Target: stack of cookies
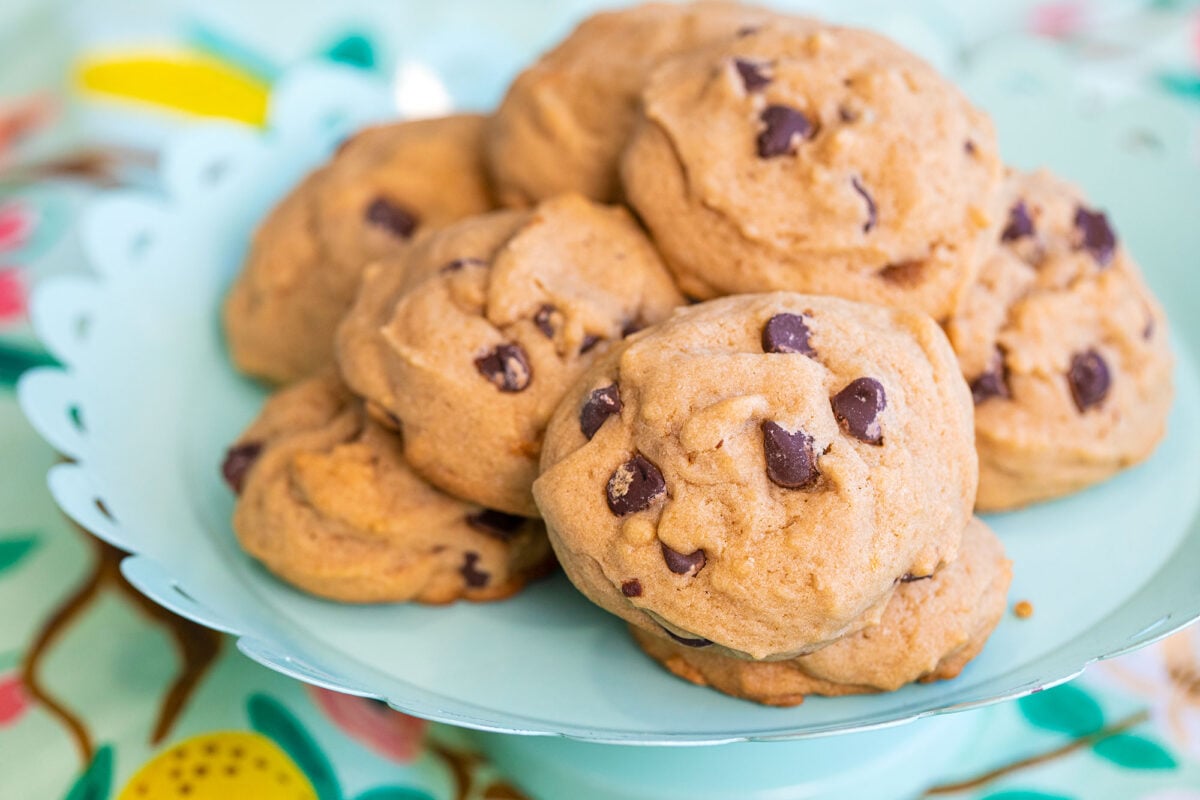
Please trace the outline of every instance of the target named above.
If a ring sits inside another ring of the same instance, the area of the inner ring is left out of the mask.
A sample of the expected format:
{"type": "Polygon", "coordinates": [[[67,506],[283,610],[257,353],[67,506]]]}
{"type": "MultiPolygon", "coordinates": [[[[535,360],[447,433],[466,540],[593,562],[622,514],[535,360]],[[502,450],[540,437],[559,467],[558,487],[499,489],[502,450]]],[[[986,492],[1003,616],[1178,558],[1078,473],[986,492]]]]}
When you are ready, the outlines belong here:
{"type": "Polygon", "coordinates": [[[1000,541],[972,512],[1014,508],[1079,490],[1146,458],[1162,436],[1172,394],[1165,318],[1104,214],[1052,174],[1005,171],[989,119],[925,63],[881,36],[731,2],[647,5],[593,16],[516,79],[496,112],[386,125],[359,133],[294,190],[261,225],[224,310],[229,349],[240,370],[281,387],[227,454],[223,475],[238,495],[233,527],[243,547],[286,581],[315,594],[347,602],[501,600],[559,563],[585,597],[624,620],[646,654],[682,678],[766,704],[795,705],[805,697],[893,690],[913,681],[952,678],[980,651],[1004,612],[1012,569],[1000,541]]]}

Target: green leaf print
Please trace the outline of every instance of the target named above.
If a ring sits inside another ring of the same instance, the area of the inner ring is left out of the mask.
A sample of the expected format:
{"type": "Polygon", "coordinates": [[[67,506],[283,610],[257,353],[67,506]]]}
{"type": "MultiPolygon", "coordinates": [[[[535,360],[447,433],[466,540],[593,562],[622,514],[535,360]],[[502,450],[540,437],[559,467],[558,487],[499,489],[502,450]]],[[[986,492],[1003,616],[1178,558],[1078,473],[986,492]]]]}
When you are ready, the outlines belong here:
{"type": "Polygon", "coordinates": [[[361,33],[354,32],[348,34],[328,48],[325,56],[331,60],[368,70],[373,69],[377,63],[375,49],[369,38],[361,33]]]}
{"type": "Polygon", "coordinates": [[[1164,747],[1146,738],[1132,734],[1120,734],[1101,740],[1092,747],[1096,755],[1126,769],[1143,770],[1169,770],[1178,767],[1177,761],[1164,747]]]}
{"type": "Polygon", "coordinates": [[[1103,713],[1098,703],[1085,691],[1070,684],[1065,684],[1057,687],[1021,698],[1018,702],[1018,707],[1027,720],[1035,726],[1047,730],[1064,733],[1077,737],[1096,732],[1104,725],[1103,713]]]}
{"type": "Polygon", "coordinates": [[[41,366],[52,366],[58,363],[48,354],[28,351],[10,346],[0,345],[0,388],[13,388],[21,374],[28,369],[41,366]]]}
{"type": "Polygon", "coordinates": [[[38,537],[33,534],[21,534],[15,537],[0,539],[0,576],[8,571],[14,569],[36,548],[39,542],[38,537]]]}
{"type": "Polygon", "coordinates": [[[357,796],[356,800],[435,800],[431,795],[421,790],[409,787],[385,786],[370,789],[357,796]]]}
{"type": "Polygon", "coordinates": [[[98,750],[89,766],[79,777],[65,796],[65,800],[106,800],[110,797],[113,772],[113,750],[111,746],[105,745],[98,750]]]}
{"type": "Polygon", "coordinates": [[[292,713],[276,700],[264,694],[254,694],[247,700],[247,711],[252,727],[278,744],[296,763],[309,779],[316,791],[319,800],[342,800],[341,790],[331,763],[310,735],[292,713]]]}

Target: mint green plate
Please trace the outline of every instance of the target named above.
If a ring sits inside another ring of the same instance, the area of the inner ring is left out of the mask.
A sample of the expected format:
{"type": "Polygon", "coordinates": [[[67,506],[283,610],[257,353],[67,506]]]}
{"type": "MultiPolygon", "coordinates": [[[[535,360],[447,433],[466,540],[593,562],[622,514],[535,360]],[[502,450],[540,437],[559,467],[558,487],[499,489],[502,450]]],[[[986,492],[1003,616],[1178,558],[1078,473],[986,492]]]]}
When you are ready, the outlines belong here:
{"type": "Polygon", "coordinates": [[[636,651],[619,622],[584,601],[561,576],[536,585],[510,601],[489,605],[347,607],[307,597],[277,582],[240,552],[230,529],[231,496],[217,478],[223,448],[255,414],[264,392],[234,374],[222,349],[217,314],[222,293],[241,262],[253,225],[305,170],[323,158],[347,131],[391,113],[388,92],[353,71],[311,67],[292,72],[277,88],[269,133],[221,126],[198,127],[167,151],[159,193],[112,193],[91,209],[82,231],[94,275],[46,282],[34,295],[33,314],[37,333],[65,367],[27,374],[20,385],[21,405],[41,434],[75,462],[54,467],[48,479],[54,496],[69,515],[96,535],[131,552],[122,570],[146,595],[185,616],[236,635],[243,653],[275,670],[333,689],[381,698],[410,714],[479,729],[638,744],[692,744],[795,738],[881,727],[1010,698],[1069,679],[1090,663],[1157,640],[1200,615],[1200,390],[1196,370],[1200,341],[1195,265],[1200,248],[1200,174],[1188,158],[1183,115],[1161,101],[1142,100],[1087,114],[1070,88],[1055,81],[1066,69],[1036,47],[1013,59],[1011,47],[1002,59],[978,62],[962,81],[995,114],[1009,157],[1024,166],[1047,162],[1085,186],[1112,213],[1170,312],[1177,341],[1177,399],[1167,440],[1149,463],[1069,499],[991,519],[1017,565],[1012,597],[1032,600],[1037,612],[1028,622],[1006,618],[980,657],[954,681],[877,696],[810,700],[796,709],[766,708],[691,686],[668,675],[636,651]]]}

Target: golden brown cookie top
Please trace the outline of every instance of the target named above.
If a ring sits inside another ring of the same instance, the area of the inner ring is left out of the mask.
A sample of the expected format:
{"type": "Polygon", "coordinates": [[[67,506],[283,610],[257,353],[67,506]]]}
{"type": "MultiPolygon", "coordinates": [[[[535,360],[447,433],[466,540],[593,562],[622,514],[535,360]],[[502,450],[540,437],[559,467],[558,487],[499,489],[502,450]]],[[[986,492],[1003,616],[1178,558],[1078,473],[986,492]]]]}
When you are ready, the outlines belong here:
{"type": "Polygon", "coordinates": [[[339,330],[339,363],[348,383],[376,408],[394,415],[403,425],[407,458],[428,480],[450,492],[511,513],[537,515],[528,489],[535,475],[545,423],[570,384],[610,342],[620,339],[627,331],[664,318],[682,300],[652,246],[626,211],[566,194],[529,210],[497,212],[458,223],[420,242],[404,264],[384,263],[369,270],[356,304],[339,330]]]}
{"type": "Polygon", "coordinates": [[[822,297],[780,293],[726,298],[678,310],[668,321],[619,343],[576,383],[549,425],[535,495],[567,574],[591,600],[637,624],[760,658],[795,656],[874,622],[900,576],[929,574],[953,557],[974,500],[977,473],[970,398],[944,334],[928,316],[822,297]]]}
{"type": "Polygon", "coordinates": [[[728,36],[776,16],[765,9],[729,2],[701,2],[693,3],[648,3],[631,8],[598,13],[586,19],[562,42],[516,77],[490,124],[487,141],[488,162],[503,204],[523,207],[559,193],[575,191],[598,201],[612,202],[621,198],[616,162],[634,123],[639,93],[651,69],[664,58],[728,36]]]}

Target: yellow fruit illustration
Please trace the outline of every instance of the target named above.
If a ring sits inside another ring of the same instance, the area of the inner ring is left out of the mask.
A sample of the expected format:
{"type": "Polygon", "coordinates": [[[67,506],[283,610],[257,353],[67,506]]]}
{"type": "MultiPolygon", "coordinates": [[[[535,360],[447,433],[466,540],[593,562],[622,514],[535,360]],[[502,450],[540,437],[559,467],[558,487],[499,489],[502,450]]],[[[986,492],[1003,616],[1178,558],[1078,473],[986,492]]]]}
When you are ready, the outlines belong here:
{"type": "Polygon", "coordinates": [[[161,753],[141,768],[119,795],[117,800],[272,800],[316,800],[317,795],[310,781],[282,749],[264,735],[246,732],[213,732],[190,738],[161,753]]]}

